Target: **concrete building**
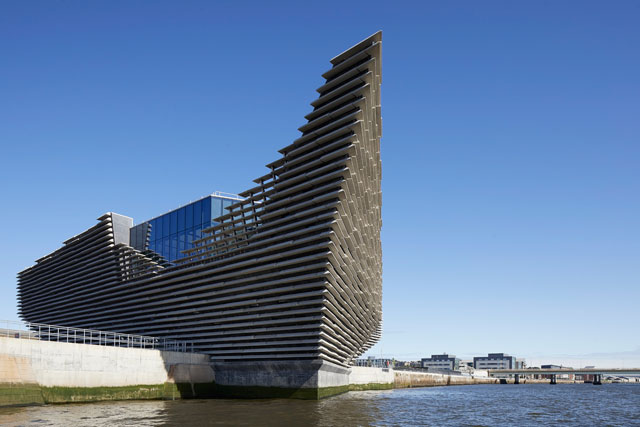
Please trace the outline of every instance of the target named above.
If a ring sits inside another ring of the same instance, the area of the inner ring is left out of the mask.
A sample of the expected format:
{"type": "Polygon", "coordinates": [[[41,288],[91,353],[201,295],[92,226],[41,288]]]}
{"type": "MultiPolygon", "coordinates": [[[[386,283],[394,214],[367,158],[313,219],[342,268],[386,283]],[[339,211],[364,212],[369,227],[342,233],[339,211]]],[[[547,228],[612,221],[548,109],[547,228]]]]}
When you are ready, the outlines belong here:
{"type": "Polygon", "coordinates": [[[473,361],[473,365],[474,369],[516,369],[516,358],[507,354],[503,353],[490,353],[485,358],[484,356],[474,357],[473,361]]]}
{"type": "MultiPolygon", "coordinates": [[[[64,242],[64,246],[18,274],[18,296],[21,317],[26,321],[155,336],[193,342],[195,351],[209,354],[217,363],[246,363],[247,370],[256,368],[258,362],[304,363],[313,373],[326,368],[334,377],[380,338],[382,317],[381,185],[380,136],[381,33],[377,33],[330,60],[333,67],[324,73],[325,83],[316,90],[319,94],[300,129],[302,136],[280,150],[281,156],[267,165],[268,172],[253,180],[256,184],[210,216],[211,224],[201,214],[201,229],[189,226],[188,206],[169,213],[168,228],[163,218],[161,236],[157,218],[134,228],[132,218],[114,213],[102,214],[97,224],[64,242]]],[[[291,387],[306,368],[292,374],[291,387]]],[[[239,377],[216,375],[217,379],[236,381],[239,377]]],[[[266,378],[247,385],[271,385],[266,378]]]]}
{"type": "Polygon", "coordinates": [[[433,370],[458,370],[460,365],[460,359],[454,355],[442,354],[437,355],[433,355],[429,358],[425,358],[421,359],[421,364],[423,368],[427,368],[433,370]]]}

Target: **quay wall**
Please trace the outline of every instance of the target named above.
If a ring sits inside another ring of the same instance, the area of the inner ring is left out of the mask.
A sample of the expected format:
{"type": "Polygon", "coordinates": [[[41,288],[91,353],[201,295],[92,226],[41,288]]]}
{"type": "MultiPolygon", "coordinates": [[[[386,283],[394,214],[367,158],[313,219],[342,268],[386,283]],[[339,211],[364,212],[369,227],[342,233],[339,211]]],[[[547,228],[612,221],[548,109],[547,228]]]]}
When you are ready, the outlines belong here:
{"type": "Polygon", "coordinates": [[[385,368],[363,367],[351,367],[351,372],[349,375],[350,390],[359,390],[389,388],[400,388],[423,387],[455,385],[488,384],[499,384],[499,379],[489,377],[480,373],[480,375],[450,375],[438,373],[431,373],[416,371],[397,370],[385,368]]]}
{"type": "Polygon", "coordinates": [[[459,385],[484,384],[499,384],[499,379],[483,376],[450,375],[444,374],[413,371],[406,371],[394,370],[394,388],[401,388],[424,387],[438,386],[459,385]]]}
{"type": "MultiPolygon", "coordinates": [[[[277,362],[211,363],[208,355],[162,351],[149,349],[112,347],[0,337],[0,406],[109,400],[145,399],[208,398],[226,397],[245,398],[278,397],[308,399],[318,399],[350,391],[474,384],[497,384],[499,379],[482,376],[467,376],[367,367],[344,367],[326,362],[277,362]]],[[[521,383],[535,381],[521,379],[521,383]]]]}
{"type": "Polygon", "coordinates": [[[212,383],[214,379],[208,355],[192,353],[184,353],[135,348],[126,348],[0,337],[0,406],[25,404],[106,400],[174,398],[183,395],[185,390],[195,392],[194,384],[212,383]]]}

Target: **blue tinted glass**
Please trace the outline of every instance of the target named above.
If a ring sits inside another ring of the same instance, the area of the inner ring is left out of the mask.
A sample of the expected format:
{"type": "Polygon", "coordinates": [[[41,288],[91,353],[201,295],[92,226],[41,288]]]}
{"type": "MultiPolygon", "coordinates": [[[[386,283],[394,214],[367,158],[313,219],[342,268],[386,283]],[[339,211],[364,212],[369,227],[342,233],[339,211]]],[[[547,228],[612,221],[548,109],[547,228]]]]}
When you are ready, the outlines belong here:
{"type": "Polygon", "coordinates": [[[221,199],[216,198],[212,198],[212,219],[214,219],[222,215],[222,203],[221,199]]]}
{"type": "Polygon", "coordinates": [[[186,228],[189,229],[193,227],[193,205],[191,204],[187,206],[186,207],[186,228]]]}
{"type": "Polygon", "coordinates": [[[196,226],[201,224],[202,222],[202,205],[201,201],[199,201],[194,204],[193,213],[193,225],[196,226]]]}
{"type": "Polygon", "coordinates": [[[178,218],[177,211],[175,211],[170,213],[170,234],[176,234],[177,232],[177,220],[178,218]]]}
{"type": "Polygon", "coordinates": [[[169,215],[164,215],[160,218],[159,218],[162,222],[162,236],[164,237],[168,237],[169,235],[170,224],[169,223],[169,215]]]}
{"type": "Polygon", "coordinates": [[[181,251],[185,250],[186,248],[185,243],[186,245],[186,233],[187,232],[183,231],[178,234],[178,258],[180,258],[184,256],[181,251]]]}
{"type": "Polygon", "coordinates": [[[194,233],[193,229],[187,231],[187,238],[186,245],[186,249],[190,249],[193,248],[194,233]]]}
{"type": "Polygon", "coordinates": [[[202,236],[202,229],[199,225],[198,227],[195,227],[194,239],[197,240],[201,238],[202,236]]]}
{"type": "Polygon", "coordinates": [[[233,204],[233,201],[228,199],[223,199],[222,202],[223,210],[223,214],[225,214],[229,213],[229,211],[225,209],[223,209],[233,204]]]}
{"type": "Polygon", "coordinates": [[[168,237],[163,239],[163,244],[162,251],[161,255],[166,258],[168,259],[170,251],[170,246],[169,239],[168,237]]]}
{"type": "Polygon", "coordinates": [[[172,261],[176,259],[177,257],[177,235],[175,234],[170,237],[170,253],[169,260],[172,261]]]}
{"type": "Polygon", "coordinates": [[[155,236],[156,233],[155,220],[153,220],[149,222],[150,232],[150,240],[151,242],[155,241],[156,237],[155,236]]]}
{"type": "Polygon", "coordinates": [[[178,231],[181,231],[185,229],[185,218],[186,208],[184,207],[178,210],[178,231]]]}
{"type": "Polygon", "coordinates": [[[210,197],[205,199],[202,202],[202,222],[204,227],[208,227],[211,221],[211,199],[210,197]]]}

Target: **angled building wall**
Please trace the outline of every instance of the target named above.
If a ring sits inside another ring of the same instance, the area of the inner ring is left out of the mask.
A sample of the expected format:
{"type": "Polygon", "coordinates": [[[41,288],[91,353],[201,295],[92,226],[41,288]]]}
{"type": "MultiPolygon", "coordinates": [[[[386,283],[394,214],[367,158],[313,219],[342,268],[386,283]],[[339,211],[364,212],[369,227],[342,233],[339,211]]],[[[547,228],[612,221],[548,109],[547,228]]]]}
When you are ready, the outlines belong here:
{"type": "Polygon", "coordinates": [[[280,150],[281,158],[267,165],[269,172],[255,180],[255,186],[240,195],[245,198],[230,206],[177,261],[178,265],[165,267],[150,256],[118,240],[112,213],[101,218],[100,223],[29,269],[19,274],[19,297],[22,316],[28,321],[157,336],[192,341],[197,352],[204,352],[220,363],[239,361],[324,361],[345,365],[372,346],[380,337],[382,317],[381,187],[380,134],[381,33],[377,33],[332,59],[332,68],[322,75],[327,81],[318,89],[319,97],[311,103],[313,110],[305,116],[307,123],[300,127],[301,137],[280,150]]]}

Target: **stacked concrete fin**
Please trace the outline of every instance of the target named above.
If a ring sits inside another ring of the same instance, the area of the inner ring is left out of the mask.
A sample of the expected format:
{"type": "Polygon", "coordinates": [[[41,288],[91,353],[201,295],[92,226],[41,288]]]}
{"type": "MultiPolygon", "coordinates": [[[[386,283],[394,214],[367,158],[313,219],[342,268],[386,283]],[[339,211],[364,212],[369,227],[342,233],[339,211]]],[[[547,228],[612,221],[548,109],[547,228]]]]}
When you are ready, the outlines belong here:
{"type": "Polygon", "coordinates": [[[99,309],[100,301],[109,301],[110,289],[126,280],[143,275],[153,275],[162,270],[162,266],[142,253],[125,244],[117,241],[114,222],[114,218],[119,221],[131,219],[114,213],[108,213],[98,218],[98,224],[64,242],[64,246],[52,253],[36,261],[36,265],[18,273],[18,303],[20,316],[29,322],[85,327],[85,323],[78,323],[70,320],[74,313],[83,308],[83,302],[92,303],[94,311],[99,309]]]}
{"type": "Polygon", "coordinates": [[[21,273],[21,295],[25,319],[130,333],[145,334],[192,341],[197,351],[210,354],[214,360],[226,361],[275,360],[324,360],[345,365],[379,340],[382,320],[381,186],[380,136],[381,33],[377,33],[331,60],[333,67],[322,76],[327,80],[318,90],[320,96],[311,103],[313,110],[305,117],[308,122],[299,128],[303,135],[281,150],[282,157],[268,165],[269,173],[255,180],[257,185],[241,194],[245,199],[229,207],[229,212],[216,220],[220,224],[205,230],[203,236],[177,265],[160,271],[145,271],[146,265],[143,258],[129,257],[124,279],[119,282],[109,281],[107,293],[101,282],[95,281],[96,297],[84,291],[82,304],[48,307],[31,305],[38,297],[33,284],[22,281],[26,272],[21,273]]]}

